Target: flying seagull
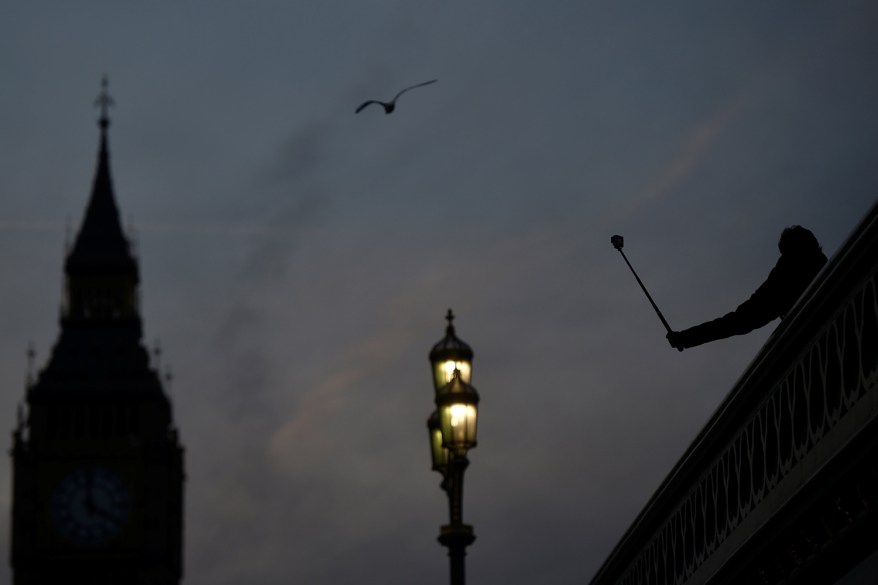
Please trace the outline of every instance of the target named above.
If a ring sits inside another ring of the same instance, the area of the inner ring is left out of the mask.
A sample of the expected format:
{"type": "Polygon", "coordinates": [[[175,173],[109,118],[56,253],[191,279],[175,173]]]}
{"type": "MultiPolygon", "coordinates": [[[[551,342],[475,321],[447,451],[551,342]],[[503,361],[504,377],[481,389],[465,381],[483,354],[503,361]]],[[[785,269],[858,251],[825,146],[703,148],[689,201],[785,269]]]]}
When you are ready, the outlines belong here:
{"type": "Polygon", "coordinates": [[[434,83],[439,80],[434,79],[429,81],[424,82],[407,87],[397,93],[391,101],[386,102],[375,100],[368,100],[361,104],[354,112],[358,113],[371,104],[378,104],[384,107],[385,114],[389,114],[394,111],[396,100],[405,92],[415,88],[420,87],[434,83]]]}

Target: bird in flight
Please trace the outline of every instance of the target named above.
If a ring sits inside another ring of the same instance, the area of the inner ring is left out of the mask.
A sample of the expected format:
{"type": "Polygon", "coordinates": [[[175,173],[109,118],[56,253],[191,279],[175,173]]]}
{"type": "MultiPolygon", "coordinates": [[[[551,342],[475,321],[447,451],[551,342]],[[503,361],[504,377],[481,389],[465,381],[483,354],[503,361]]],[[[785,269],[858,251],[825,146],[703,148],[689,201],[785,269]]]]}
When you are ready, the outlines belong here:
{"type": "Polygon", "coordinates": [[[398,92],[389,102],[385,102],[376,100],[368,100],[361,104],[354,112],[358,113],[371,104],[379,104],[384,108],[385,114],[389,114],[394,111],[396,104],[396,100],[404,93],[412,89],[435,83],[437,79],[432,80],[420,83],[407,87],[398,92]]]}

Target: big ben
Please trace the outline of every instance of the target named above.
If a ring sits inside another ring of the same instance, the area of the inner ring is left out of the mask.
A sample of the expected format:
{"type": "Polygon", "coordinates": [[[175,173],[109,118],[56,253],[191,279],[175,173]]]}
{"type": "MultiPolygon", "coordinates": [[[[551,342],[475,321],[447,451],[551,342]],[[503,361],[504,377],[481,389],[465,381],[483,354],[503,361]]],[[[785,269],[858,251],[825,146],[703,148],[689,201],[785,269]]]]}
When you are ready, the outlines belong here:
{"type": "Polygon", "coordinates": [[[97,167],[84,218],[64,263],[64,289],[59,334],[47,362],[28,386],[25,412],[20,413],[12,444],[13,488],[11,561],[14,585],[45,585],[51,583],[110,585],[177,585],[182,578],[184,455],[160,373],[150,363],[149,354],[143,344],[139,292],[139,266],[121,224],[111,179],[108,140],[110,98],[105,83],[97,103],[100,107],[100,139],[97,167]]]}

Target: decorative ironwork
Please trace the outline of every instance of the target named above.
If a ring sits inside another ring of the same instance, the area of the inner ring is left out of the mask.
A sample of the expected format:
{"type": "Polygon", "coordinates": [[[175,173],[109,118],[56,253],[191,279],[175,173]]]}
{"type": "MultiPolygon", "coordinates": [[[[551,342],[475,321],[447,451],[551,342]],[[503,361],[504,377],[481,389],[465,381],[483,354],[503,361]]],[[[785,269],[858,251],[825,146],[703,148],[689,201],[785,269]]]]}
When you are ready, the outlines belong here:
{"type": "MultiPolygon", "coordinates": [[[[622,585],[705,583],[716,575],[779,510],[868,423],[878,420],[878,273],[866,240],[854,251],[860,271],[866,263],[865,273],[843,275],[857,279],[849,287],[827,299],[812,313],[803,311],[796,317],[804,320],[809,336],[773,345],[770,364],[756,362],[739,385],[747,391],[741,405],[729,398],[665,482],[591,583],[622,585]]],[[[878,504],[878,479],[873,460],[866,470],[859,469],[843,487],[835,487],[809,508],[814,512],[785,531],[783,541],[753,554],[746,582],[776,584],[800,569],[826,544],[878,504]]]]}

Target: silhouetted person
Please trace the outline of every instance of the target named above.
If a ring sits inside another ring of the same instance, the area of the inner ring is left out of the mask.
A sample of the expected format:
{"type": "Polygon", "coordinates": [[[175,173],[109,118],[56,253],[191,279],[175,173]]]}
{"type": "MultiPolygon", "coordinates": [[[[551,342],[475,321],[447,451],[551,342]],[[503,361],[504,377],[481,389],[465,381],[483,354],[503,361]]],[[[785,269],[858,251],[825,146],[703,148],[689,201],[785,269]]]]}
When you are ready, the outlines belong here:
{"type": "Polygon", "coordinates": [[[377,104],[383,106],[386,115],[394,111],[396,100],[404,93],[412,89],[435,83],[437,79],[432,80],[407,87],[398,92],[391,101],[386,102],[375,100],[368,100],[361,104],[354,112],[358,113],[371,104],[377,104]]]}
{"type": "Polygon", "coordinates": [[[787,227],[782,233],[778,245],[781,256],[763,284],[743,303],[734,311],[714,320],[678,332],[674,331],[667,333],[668,342],[680,351],[712,341],[746,333],[763,326],[778,317],[782,319],[827,261],[814,234],[801,226],[787,227]]]}

